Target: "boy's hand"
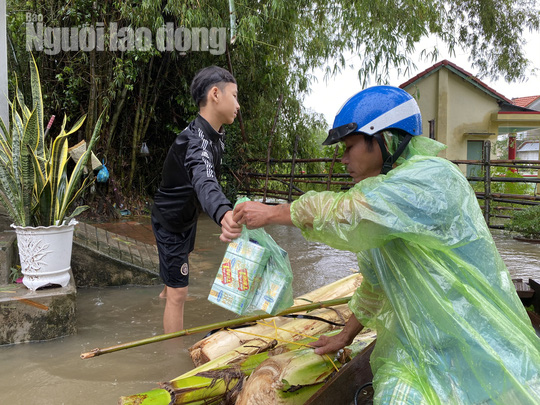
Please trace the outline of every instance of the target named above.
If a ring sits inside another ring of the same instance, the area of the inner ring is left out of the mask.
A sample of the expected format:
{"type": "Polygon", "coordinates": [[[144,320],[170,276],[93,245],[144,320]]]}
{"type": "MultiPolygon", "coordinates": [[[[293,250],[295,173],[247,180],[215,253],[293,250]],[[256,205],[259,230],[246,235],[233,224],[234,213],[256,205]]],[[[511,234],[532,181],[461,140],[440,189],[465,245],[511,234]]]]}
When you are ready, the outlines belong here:
{"type": "Polygon", "coordinates": [[[233,220],[233,210],[226,212],[221,221],[221,226],[222,232],[220,236],[220,241],[228,243],[240,236],[242,229],[242,225],[238,224],[237,222],[233,220]]]}

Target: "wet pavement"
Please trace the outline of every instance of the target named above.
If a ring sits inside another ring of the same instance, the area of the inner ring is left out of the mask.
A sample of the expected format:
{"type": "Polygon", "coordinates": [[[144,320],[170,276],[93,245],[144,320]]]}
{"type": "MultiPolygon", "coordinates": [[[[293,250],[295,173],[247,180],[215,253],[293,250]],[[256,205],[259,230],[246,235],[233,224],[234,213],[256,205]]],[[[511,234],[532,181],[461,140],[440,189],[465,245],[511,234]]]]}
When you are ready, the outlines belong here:
{"type": "Polygon", "coordinates": [[[100,253],[112,259],[120,260],[125,263],[129,263],[140,268],[149,270],[157,273],[159,262],[157,249],[153,235],[152,230],[140,223],[132,221],[127,222],[108,223],[98,224],[92,224],[81,222],[75,227],[74,236],[74,243],[75,243],[100,253]]]}
{"type": "Polygon", "coordinates": [[[152,245],[156,244],[149,217],[140,217],[136,219],[130,218],[119,220],[114,222],[100,223],[91,223],[89,224],[101,229],[124,236],[129,237],[141,242],[152,245]]]}

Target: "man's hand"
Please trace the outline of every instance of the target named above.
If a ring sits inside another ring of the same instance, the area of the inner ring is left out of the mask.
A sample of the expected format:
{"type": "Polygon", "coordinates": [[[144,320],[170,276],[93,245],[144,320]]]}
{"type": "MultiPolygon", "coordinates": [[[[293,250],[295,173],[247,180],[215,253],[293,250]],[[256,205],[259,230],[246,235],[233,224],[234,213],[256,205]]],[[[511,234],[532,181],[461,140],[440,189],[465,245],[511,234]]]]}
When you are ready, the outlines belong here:
{"type": "Polygon", "coordinates": [[[313,351],[317,354],[322,355],[332,352],[336,352],[349,344],[340,334],[332,336],[321,335],[317,341],[311,342],[310,341],[309,345],[317,348],[313,351]]]}
{"type": "Polygon", "coordinates": [[[363,329],[363,325],[352,314],[341,332],[337,335],[331,336],[322,335],[317,341],[309,343],[310,346],[316,347],[314,353],[321,355],[328,353],[337,351],[352,343],[357,334],[363,329]]]}
{"type": "Polygon", "coordinates": [[[234,210],[233,218],[236,222],[240,224],[245,225],[250,229],[258,228],[263,227],[268,224],[268,219],[270,210],[272,207],[262,203],[249,201],[237,205],[234,210]]]}
{"type": "Polygon", "coordinates": [[[246,225],[248,229],[253,229],[263,227],[267,225],[277,224],[284,225],[293,225],[290,216],[290,204],[282,204],[273,206],[257,202],[248,201],[237,205],[234,210],[234,214],[233,219],[239,224],[246,225]]]}
{"type": "Polygon", "coordinates": [[[227,243],[232,241],[240,236],[242,229],[242,225],[238,224],[233,218],[233,210],[226,212],[221,221],[221,226],[222,232],[220,236],[220,240],[227,243]]]}

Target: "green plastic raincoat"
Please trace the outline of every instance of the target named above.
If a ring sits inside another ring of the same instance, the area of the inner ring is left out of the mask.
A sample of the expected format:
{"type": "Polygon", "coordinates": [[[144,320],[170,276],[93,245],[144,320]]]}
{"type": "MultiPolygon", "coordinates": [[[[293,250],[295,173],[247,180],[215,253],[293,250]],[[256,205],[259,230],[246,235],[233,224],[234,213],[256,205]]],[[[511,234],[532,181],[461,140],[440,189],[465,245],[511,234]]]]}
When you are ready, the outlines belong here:
{"type": "MultiPolygon", "coordinates": [[[[414,137],[394,169],[387,174],[365,179],[346,192],[309,192],[291,205],[291,217],[306,239],[322,242],[335,248],[355,252],[365,281],[352,297],[350,308],[363,325],[377,330],[378,340],[370,361],[374,375],[375,403],[420,404],[540,404],[540,344],[484,220],[474,192],[458,168],[446,160],[435,156],[445,146],[424,137],[414,137]]],[[[395,149],[396,137],[385,132],[388,144],[395,149]]]]}

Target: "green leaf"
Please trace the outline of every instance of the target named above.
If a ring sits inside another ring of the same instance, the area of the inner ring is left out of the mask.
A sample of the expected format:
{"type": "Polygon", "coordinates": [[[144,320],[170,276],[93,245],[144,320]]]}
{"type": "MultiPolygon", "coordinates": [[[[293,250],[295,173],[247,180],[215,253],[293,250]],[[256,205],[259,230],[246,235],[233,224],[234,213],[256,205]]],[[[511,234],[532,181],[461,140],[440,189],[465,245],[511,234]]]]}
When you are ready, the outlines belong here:
{"type": "Polygon", "coordinates": [[[44,123],[43,102],[42,97],[41,84],[38,69],[34,58],[32,54],[32,59],[30,63],[31,83],[32,98],[33,102],[33,108],[37,111],[38,127],[38,147],[36,151],[37,156],[44,159],[44,123]]]}
{"type": "Polygon", "coordinates": [[[47,180],[47,182],[40,192],[38,199],[38,203],[36,208],[36,212],[37,218],[36,225],[49,226],[54,224],[54,218],[53,214],[54,210],[54,205],[53,203],[51,182],[47,180]]]}
{"type": "Polygon", "coordinates": [[[53,214],[54,220],[58,220],[61,222],[63,218],[59,218],[60,202],[57,200],[59,187],[66,168],[68,154],[67,151],[67,135],[60,135],[54,140],[49,161],[49,171],[48,175],[51,186],[51,195],[55,197],[53,204],[53,214]]]}
{"type": "Polygon", "coordinates": [[[85,120],[86,116],[87,115],[85,115],[81,117],[66,134],[67,135],[69,135],[73,133],[79,129],[83,124],[85,120]]]}
{"type": "Polygon", "coordinates": [[[71,205],[76,200],[73,198],[79,194],[84,186],[84,181],[83,183],[83,187],[77,188],[85,167],[90,157],[94,145],[98,139],[101,128],[103,116],[103,112],[98,119],[94,128],[94,130],[86,151],[77,162],[69,180],[63,199],[60,203],[60,208],[57,220],[63,220],[71,205]]]}
{"type": "Polygon", "coordinates": [[[2,118],[0,116],[0,127],[2,139],[2,141],[8,144],[12,143],[11,142],[11,134],[6,127],[6,126],[2,118]]]}
{"type": "Polygon", "coordinates": [[[67,216],[63,222],[65,224],[69,224],[70,221],[78,215],[87,210],[88,208],[89,210],[89,206],[83,205],[85,206],[79,206],[73,211],[69,217],[68,218],[67,216]]]}

